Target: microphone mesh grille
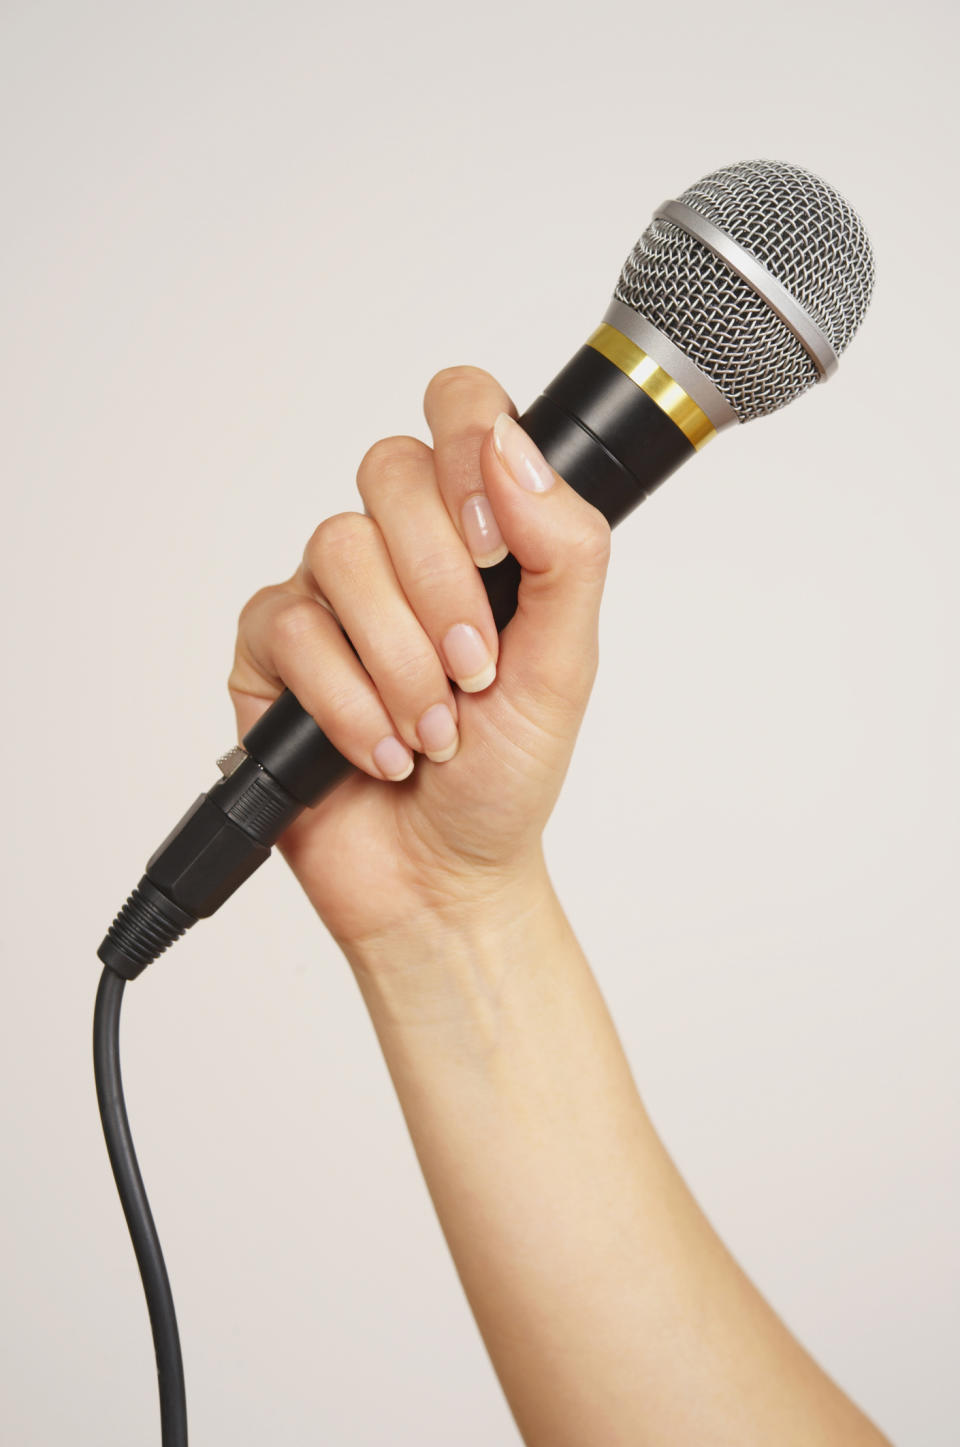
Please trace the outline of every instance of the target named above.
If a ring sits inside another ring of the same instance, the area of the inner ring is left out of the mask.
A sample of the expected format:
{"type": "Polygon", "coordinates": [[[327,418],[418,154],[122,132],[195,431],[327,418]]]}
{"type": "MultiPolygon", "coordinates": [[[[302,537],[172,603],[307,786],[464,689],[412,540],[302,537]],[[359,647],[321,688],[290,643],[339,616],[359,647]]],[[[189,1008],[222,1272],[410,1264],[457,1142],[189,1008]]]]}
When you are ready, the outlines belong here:
{"type": "MultiPolygon", "coordinates": [[[[671,222],[655,219],[640,238],[624,265],[614,294],[666,334],[714,383],[743,422],[779,409],[813,385],[820,375],[801,343],[752,288],[696,239],[671,222]]],[[[863,318],[874,286],[874,261],[861,218],[829,184],[799,167],[770,160],[732,165],[705,176],[678,198],[731,237],[763,264],[809,314],[838,354],[843,352],[863,318]]]]}

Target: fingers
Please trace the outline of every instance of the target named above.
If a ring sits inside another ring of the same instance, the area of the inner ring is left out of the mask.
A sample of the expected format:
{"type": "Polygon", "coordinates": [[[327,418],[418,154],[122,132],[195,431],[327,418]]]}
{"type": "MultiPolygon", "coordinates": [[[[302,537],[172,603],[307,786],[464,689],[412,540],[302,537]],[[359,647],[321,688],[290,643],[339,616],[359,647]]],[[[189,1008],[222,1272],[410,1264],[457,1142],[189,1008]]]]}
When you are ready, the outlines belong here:
{"type": "Polygon", "coordinates": [[[496,380],[479,368],[455,367],[436,374],[426,392],[424,410],[434,438],[437,480],[448,509],[478,566],[489,565],[511,552],[522,566],[518,613],[500,639],[499,680],[529,696],[558,697],[578,710],[585,704],[596,668],[598,614],[609,553],[610,528],[602,514],[554,473],[517,424],[515,406],[496,380]],[[491,430],[498,419],[495,444],[491,430]]]}
{"type": "Polygon", "coordinates": [[[514,419],[513,404],[492,377],[476,368],[452,368],[434,378],[427,391],[424,408],[435,440],[434,450],[413,438],[392,438],[374,445],[362,461],[357,482],[367,512],[338,514],[316,528],[292,583],[258,593],[243,612],[231,687],[242,723],[286,684],[339,750],[358,767],[379,778],[403,779],[412,769],[415,750],[441,763],[457,752],[459,710],[451,679],[465,692],[481,692],[497,677],[516,699],[575,712],[584,706],[595,671],[597,619],[609,552],[609,527],[602,515],[555,474],[514,419]],[[509,549],[522,567],[518,612],[499,639],[478,567],[498,561],[509,549]]]}
{"type": "Polygon", "coordinates": [[[515,693],[541,699],[558,698],[580,708],[585,704],[596,668],[598,616],[610,552],[610,527],[603,515],[552,470],[537,447],[513,418],[502,412],[484,440],[479,458],[483,483],[508,548],[522,567],[517,613],[501,636],[500,684],[515,693]]]}
{"type": "Polygon", "coordinates": [[[265,588],[251,599],[241,614],[236,659],[229,683],[236,705],[242,734],[253,718],[249,700],[271,698],[285,685],[313,717],[337,749],[357,767],[378,778],[396,780],[407,777],[415,766],[411,749],[397,737],[396,726],[333,615],[317,601],[284,586],[265,588]]]}
{"type": "MultiPolygon", "coordinates": [[[[292,585],[257,596],[242,622],[243,656],[262,685],[283,680],[340,751],[360,767],[386,777],[403,777],[410,767],[407,755],[388,757],[385,723],[409,751],[424,751],[434,762],[445,762],[458,751],[458,710],[451,678],[466,692],[479,692],[495,678],[498,637],[486,593],[470,553],[455,527],[440,493],[432,450],[416,439],[399,437],[377,443],[362,461],[357,480],[367,513],[343,513],[328,519],[314,531],[292,585]]],[[[235,693],[253,690],[242,670],[232,680],[235,693]]]]}
{"type": "MultiPolygon", "coordinates": [[[[358,472],[358,486],[369,514],[378,528],[395,573],[398,603],[402,595],[435,651],[443,658],[448,674],[464,692],[476,692],[490,685],[495,675],[499,643],[489,601],[470,554],[456,530],[438,488],[438,478],[433,451],[416,439],[399,437],[379,442],[365,455],[358,472]]],[[[339,568],[329,581],[336,589],[338,576],[344,588],[339,600],[323,587],[374,677],[378,678],[372,649],[364,649],[366,602],[339,568]]]]}
{"type": "Polygon", "coordinates": [[[501,561],[508,551],[484,488],[480,465],[481,447],[499,412],[517,416],[512,400],[492,376],[478,368],[459,366],[442,370],[429,383],[424,400],[424,412],[433,437],[438,485],[449,514],[456,522],[459,533],[477,566],[486,567],[501,561]]]}
{"type": "MultiPolygon", "coordinates": [[[[316,529],[306,548],[301,574],[308,586],[327,599],[358,655],[361,668],[409,748],[426,752],[438,763],[447,760],[456,750],[457,704],[430,628],[431,609],[413,609],[396,570],[404,558],[403,547],[393,538],[389,546],[376,520],[363,514],[349,513],[330,518],[316,529]]],[[[442,613],[433,608],[437,630],[445,636],[450,631],[442,613]]],[[[403,444],[399,449],[416,468],[423,460],[403,444]]],[[[432,509],[452,534],[438,500],[432,509]]],[[[454,534],[453,543],[462,550],[454,534]]]]}

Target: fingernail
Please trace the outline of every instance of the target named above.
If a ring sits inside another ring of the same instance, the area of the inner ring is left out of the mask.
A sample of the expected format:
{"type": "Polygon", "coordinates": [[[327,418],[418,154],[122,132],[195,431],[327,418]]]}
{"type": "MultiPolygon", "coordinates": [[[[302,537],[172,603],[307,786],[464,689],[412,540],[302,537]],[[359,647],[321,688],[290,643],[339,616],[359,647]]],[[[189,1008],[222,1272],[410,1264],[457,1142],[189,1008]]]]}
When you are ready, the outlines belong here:
{"type": "Polygon", "coordinates": [[[484,493],[477,493],[468,498],[462,507],[461,516],[466,542],[476,564],[480,567],[487,567],[499,562],[507,555],[508,550],[504,542],[487,497],[484,493]]]}
{"type": "Polygon", "coordinates": [[[378,743],[373,750],[373,758],[378,768],[384,776],[392,781],[399,781],[409,776],[414,767],[414,758],[397,737],[387,736],[378,743]]]}
{"type": "Polygon", "coordinates": [[[522,428],[508,414],[502,413],[496,417],[493,430],[494,446],[505,467],[517,484],[526,490],[539,493],[549,490],[555,483],[555,476],[542,454],[522,428]]]}
{"type": "Polygon", "coordinates": [[[487,687],[495,678],[496,666],[478,630],[471,625],[460,623],[452,627],[441,641],[450,672],[461,689],[466,692],[477,692],[487,687]]]}
{"type": "Polygon", "coordinates": [[[459,738],[457,727],[450,710],[445,703],[438,703],[425,711],[417,724],[417,732],[427,757],[435,762],[443,762],[451,759],[458,750],[459,738]]]}

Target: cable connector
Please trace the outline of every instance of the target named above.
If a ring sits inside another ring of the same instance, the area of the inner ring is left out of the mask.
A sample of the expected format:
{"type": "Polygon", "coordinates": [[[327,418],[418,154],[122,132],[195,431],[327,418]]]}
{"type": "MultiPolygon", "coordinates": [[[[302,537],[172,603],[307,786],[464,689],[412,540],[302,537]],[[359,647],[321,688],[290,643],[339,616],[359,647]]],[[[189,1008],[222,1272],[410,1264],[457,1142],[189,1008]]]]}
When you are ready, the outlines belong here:
{"type": "Polygon", "coordinates": [[[269,857],[273,842],[304,808],[259,763],[245,754],[237,759],[237,750],[231,751],[230,769],[206,794],[202,793],[146,864],[146,873],[121,910],[98,951],[100,960],[124,979],[133,979],[199,919],[209,917],[269,857]]]}
{"type": "Polygon", "coordinates": [[[99,959],[116,974],[127,980],[132,980],[182,935],[195,922],[195,918],[174,904],[144,875],[116,917],[98,951],[99,959]]]}

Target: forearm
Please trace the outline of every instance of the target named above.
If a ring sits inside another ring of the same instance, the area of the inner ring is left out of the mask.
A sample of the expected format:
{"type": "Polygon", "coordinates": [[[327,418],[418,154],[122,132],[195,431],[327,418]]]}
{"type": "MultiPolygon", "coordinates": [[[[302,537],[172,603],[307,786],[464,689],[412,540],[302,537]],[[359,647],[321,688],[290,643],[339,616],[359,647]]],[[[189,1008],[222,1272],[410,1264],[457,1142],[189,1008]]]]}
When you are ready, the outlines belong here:
{"type": "Polygon", "coordinates": [[[374,1023],[431,1195],[474,1315],[527,1447],[716,1444],[881,1444],[884,1439],[805,1354],[733,1262],[693,1200],[652,1129],[600,992],[544,872],[517,897],[478,919],[436,920],[347,950],[374,1023]]]}

